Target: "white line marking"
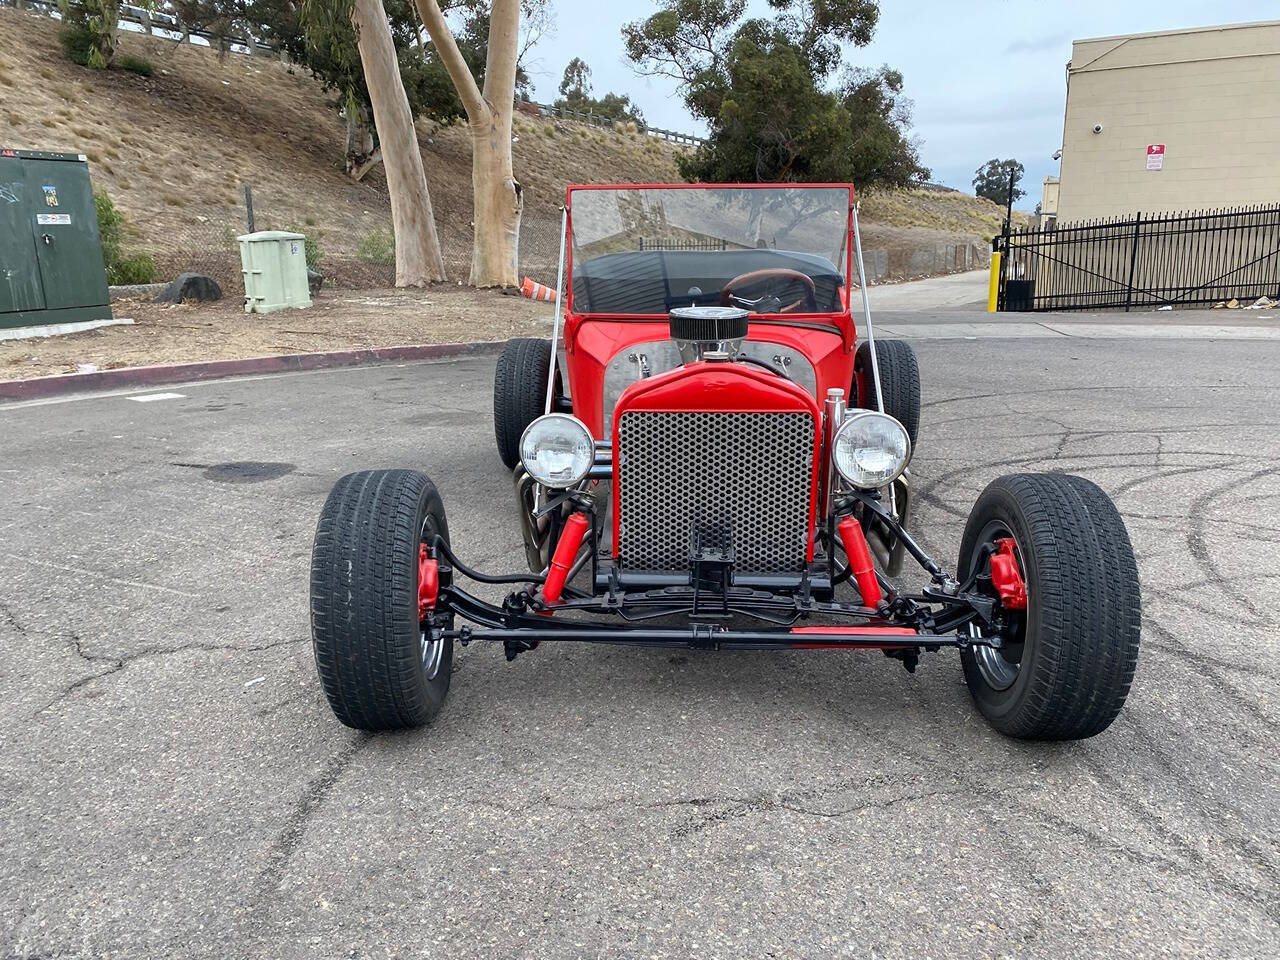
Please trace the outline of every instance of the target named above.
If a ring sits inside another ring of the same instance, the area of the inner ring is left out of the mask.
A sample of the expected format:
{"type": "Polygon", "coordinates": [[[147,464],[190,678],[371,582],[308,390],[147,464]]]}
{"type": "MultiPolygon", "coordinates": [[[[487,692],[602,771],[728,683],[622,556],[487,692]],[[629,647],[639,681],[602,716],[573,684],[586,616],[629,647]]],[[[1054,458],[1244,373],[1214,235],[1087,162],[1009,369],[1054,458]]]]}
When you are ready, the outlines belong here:
{"type": "Polygon", "coordinates": [[[170,393],[148,394],[147,395],[131,396],[127,398],[134,401],[143,403],[155,401],[185,398],[185,394],[175,393],[170,393]]]}
{"type": "Polygon", "coordinates": [[[256,684],[263,682],[267,679],[266,676],[259,676],[244,683],[244,688],[248,688],[256,684]]]}
{"type": "Polygon", "coordinates": [[[199,595],[172,588],[146,582],[116,577],[89,569],[59,564],[11,553],[6,553],[5,557],[25,563],[89,577],[126,586],[134,587],[171,594],[191,599],[200,599],[199,595]]]}

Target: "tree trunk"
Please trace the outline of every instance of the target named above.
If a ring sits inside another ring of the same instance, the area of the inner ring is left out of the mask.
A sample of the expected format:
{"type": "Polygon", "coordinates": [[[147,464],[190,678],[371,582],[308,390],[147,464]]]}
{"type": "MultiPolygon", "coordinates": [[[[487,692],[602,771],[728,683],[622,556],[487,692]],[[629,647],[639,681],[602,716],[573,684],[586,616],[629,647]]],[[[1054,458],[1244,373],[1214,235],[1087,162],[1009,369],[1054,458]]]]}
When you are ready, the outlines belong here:
{"type": "Polygon", "coordinates": [[[523,191],[513,175],[511,136],[515,78],[517,66],[520,0],[492,0],[483,96],[487,109],[485,118],[471,120],[473,151],[473,193],[475,229],[470,283],[475,287],[515,286],[519,284],[517,254],[523,191]]]}
{"type": "Polygon", "coordinates": [[[473,169],[474,233],[472,263],[469,283],[475,287],[519,286],[517,254],[522,208],[522,191],[512,172],[510,111],[505,126],[496,123],[472,127],[473,169]]]}
{"type": "Polygon", "coordinates": [[[374,125],[367,109],[362,105],[353,110],[349,101],[344,110],[346,118],[346,146],[344,159],[346,172],[356,180],[360,180],[367,171],[375,164],[378,153],[375,146],[374,125]]]}
{"type": "Polygon", "coordinates": [[[399,73],[397,57],[382,0],[353,0],[352,22],[357,32],[359,51],[381,145],[391,203],[396,247],[396,287],[419,286],[446,279],[430,197],[411,113],[399,73]]]}
{"type": "Polygon", "coordinates": [[[470,283],[476,287],[518,286],[517,252],[522,201],[521,189],[512,172],[511,136],[520,11],[520,0],[492,0],[484,89],[480,91],[449,30],[437,0],[416,0],[419,12],[465,108],[472,136],[473,164],[474,239],[470,283]]]}

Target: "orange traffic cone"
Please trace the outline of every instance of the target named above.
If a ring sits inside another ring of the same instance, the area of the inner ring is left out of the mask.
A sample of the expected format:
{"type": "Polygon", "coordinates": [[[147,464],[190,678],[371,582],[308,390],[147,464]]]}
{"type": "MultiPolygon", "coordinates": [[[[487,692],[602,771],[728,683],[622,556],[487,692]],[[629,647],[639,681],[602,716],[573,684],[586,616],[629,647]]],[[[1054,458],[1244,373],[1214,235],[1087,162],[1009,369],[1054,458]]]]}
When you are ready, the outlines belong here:
{"type": "Polygon", "coordinates": [[[530,278],[526,276],[522,280],[521,291],[522,295],[530,299],[544,301],[554,301],[555,297],[555,292],[551,287],[534,281],[530,278]]]}

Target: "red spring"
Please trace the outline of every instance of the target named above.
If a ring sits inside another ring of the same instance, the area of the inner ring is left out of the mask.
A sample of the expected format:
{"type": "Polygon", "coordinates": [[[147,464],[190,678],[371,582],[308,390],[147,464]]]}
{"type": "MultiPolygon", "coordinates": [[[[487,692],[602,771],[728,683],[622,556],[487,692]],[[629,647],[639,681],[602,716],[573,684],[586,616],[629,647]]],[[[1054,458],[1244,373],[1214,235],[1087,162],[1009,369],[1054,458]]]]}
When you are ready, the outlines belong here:
{"type": "Polygon", "coordinates": [[[845,515],[837,525],[837,530],[847,556],[851,571],[858,585],[864,606],[877,610],[883,600],[880,585],[876,576],[870,550],[860,523],[851,515],[845,515]]]}
{"type": "Polygon", "coordinates": [[[427,547],[424,543],[420,545],[418,561],[418,606],[420,622],[426,618],[428,611],[433,610],[437,602],[439,587],[439,576],[437,560],[428,555],[427,547]]]}
{"type": "Polygon", "coordinates": [[[992,582],[1001,599],[1002,604],[1007,610],[1026,610],[1028,601],[1025,582],[1019,568],[1015,550],[1015,541],[1011,538],[1001,538],[994,542],[997,549],[990,559],[990,566],[992,582]]]}
{"type": "Polygon", "coordinates": [[[546,580],[543,587],[543,601],[549,604],[554,604],[559,602],[571,567],[576,559],[589,524],[588,518],[584,512],[575,512],[568,517],[566,521],[552,558],[546,580]]]}

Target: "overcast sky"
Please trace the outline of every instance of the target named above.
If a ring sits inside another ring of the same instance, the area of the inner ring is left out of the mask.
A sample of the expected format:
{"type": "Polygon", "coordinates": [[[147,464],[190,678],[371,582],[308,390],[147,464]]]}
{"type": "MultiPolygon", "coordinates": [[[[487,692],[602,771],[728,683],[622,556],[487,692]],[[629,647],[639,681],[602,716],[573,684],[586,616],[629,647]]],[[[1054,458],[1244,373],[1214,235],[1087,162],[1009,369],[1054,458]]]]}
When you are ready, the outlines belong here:
{"type": "MultiPolygon", "coordinates": [[[[1030,211],[1038,200],[1043,176],[1059,172],[1051,156],[1059,147],[1065,98],[1064,68],[1074,39],[1274,18],[1280,17],[1280,0],[1086,0],[882,0],[880,22],[871,46],[846,51],[846,63],[872,67],[887,63],[904,73],[905,92],[915,103],[913,134],[921,140],[921,157],[936,181],[970,191],[974,170],[991,157],[1014,157],[1025,164],[1027,197],[1017,205],[1030,211]]],[[[553,101],[565,63],[581,55],[592,68],[595,95],[612,90],[631,94],[651,125],[698,133],[671,81],[636,76],[625,57],[619,31],[624,22],[648,16],[658,6],[651,0],[552,0],[557,12],[556,31],[536,48],[531,69],[537,100],[553,101]]],[[[752,9],[768,12],[764,0],[754,0],[752,9]]]]}

